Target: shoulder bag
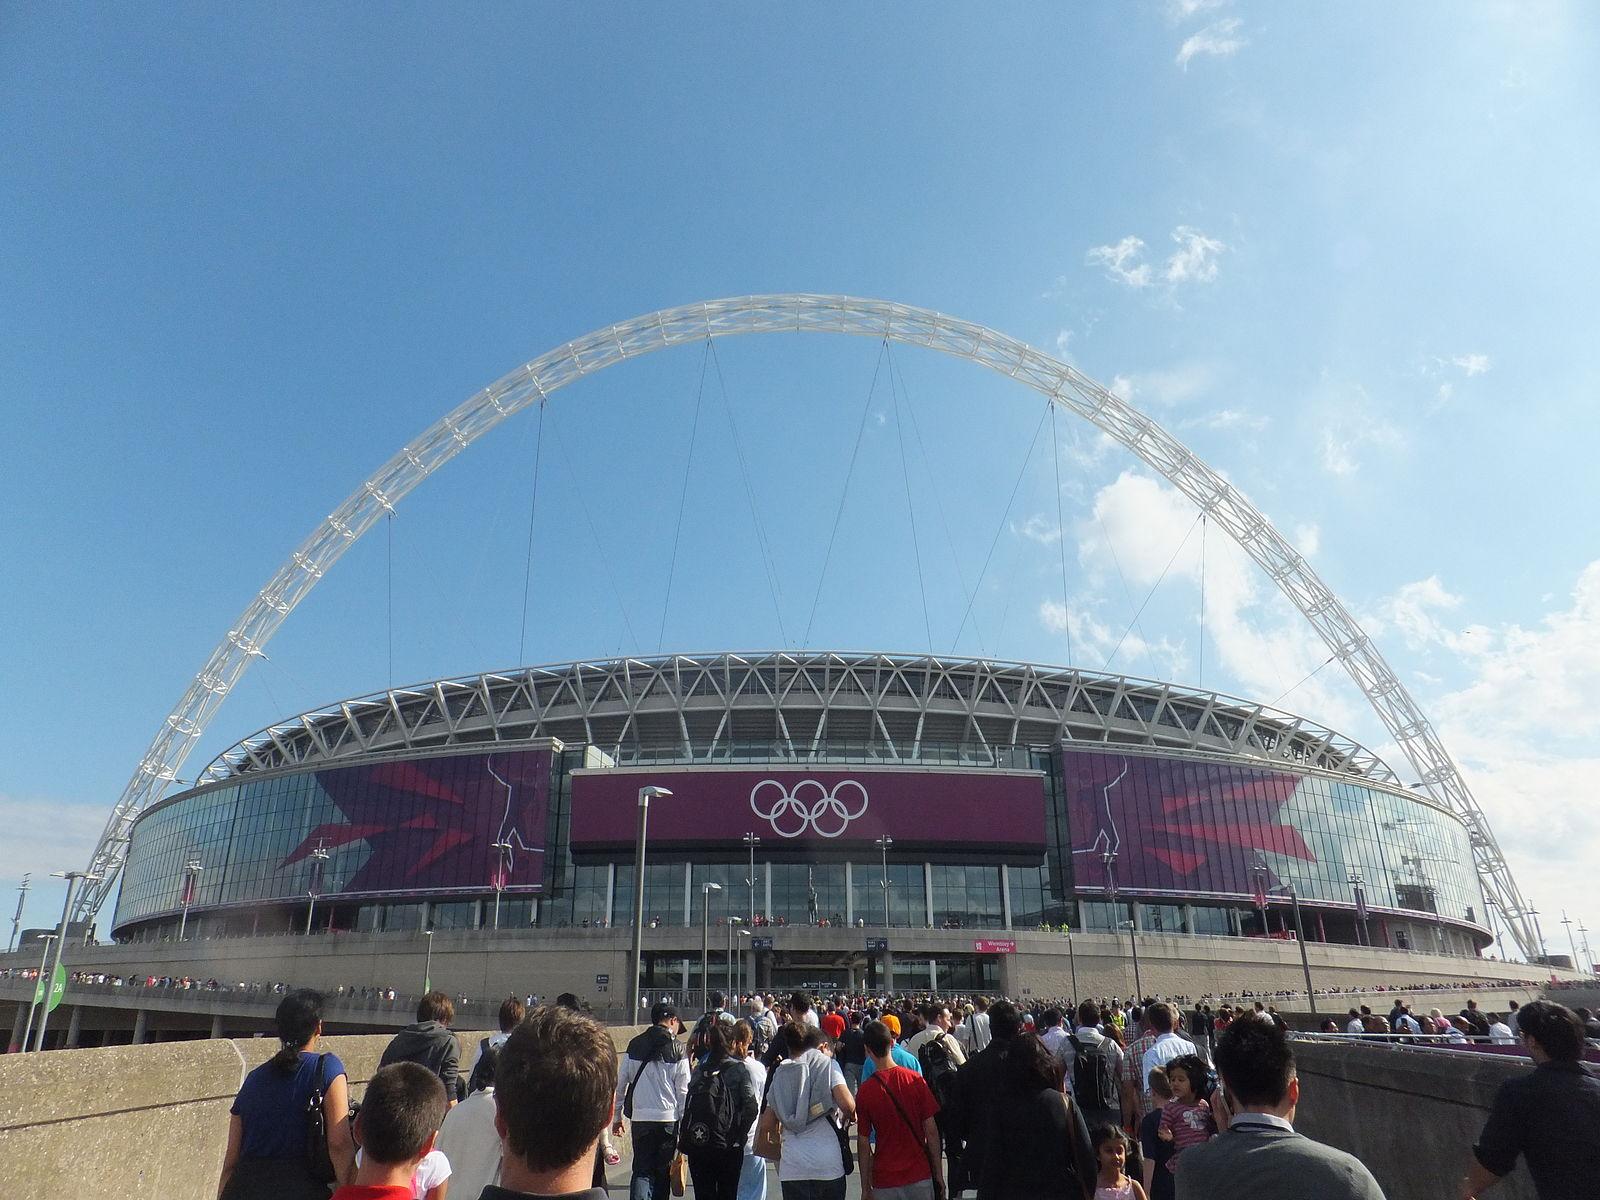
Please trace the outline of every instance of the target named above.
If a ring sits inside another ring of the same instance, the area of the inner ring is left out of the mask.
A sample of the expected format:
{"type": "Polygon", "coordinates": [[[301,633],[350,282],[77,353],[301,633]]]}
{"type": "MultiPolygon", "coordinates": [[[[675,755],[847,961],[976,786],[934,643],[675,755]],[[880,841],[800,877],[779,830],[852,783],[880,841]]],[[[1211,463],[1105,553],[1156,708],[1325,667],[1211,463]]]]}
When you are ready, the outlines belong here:
{"type": "Polygon", "coordinates": [[[307,1172],[314,1180],[321,1183],[332,1183],[336,1181],[336,1172],[329,1153],[327,1120],[324,1108],[326,1096],[325,1065],[328,1054],[318,1055],[314,1081],[305,1106],[307,1172]]]}

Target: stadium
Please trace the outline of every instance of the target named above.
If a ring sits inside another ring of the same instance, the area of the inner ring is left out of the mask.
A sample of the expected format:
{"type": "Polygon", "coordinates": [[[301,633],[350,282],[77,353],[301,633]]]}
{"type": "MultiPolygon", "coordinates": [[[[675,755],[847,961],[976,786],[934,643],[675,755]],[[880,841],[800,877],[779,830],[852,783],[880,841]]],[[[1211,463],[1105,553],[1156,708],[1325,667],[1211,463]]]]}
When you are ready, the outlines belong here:
{"type": "MultiPolygon", "coordinates": [[[[1113,931],[1132,921],[1142,933],[1283,939],[1295,928],[1286,889],[1294,888],[1307,941],[1470,957],[1491,941],[1465,826],[1354,742],[1302,718],[1232,698],[1145,680],[1035,665],[878,654],[708,654],[576,663],[442,680],[345,701],[262,730],[212,760],[197,786],[162,800],[135,821],[113,933],[122,942],[190,937],[244,937],[278,933],[613,927],[631,924],[637,791],[649,785],[672,791],[651,809],[644,913],[655,928],[681,930],[680,946],[650,956],[644,986],[697,987],[700,922],[741,918],[758,939],[757,976],[766,987],[798,986],[838,972],[838,950],[863,948],[853,929],[964,930],[980,945],[992,931],[1113,931]],[[798,929],[835,931],[825,952],[784,944],[798,929]]],[[[998,987],[997,950],[897,962],[897,986],[998,987]]],[[[848,981],[867,986],[872,962],[864,950],[848,981]]]]}
{"type": "Polygon", "coordinates": [[[1393,669],[1311,565],[1236,488],[1154,421],[1068,364],[995,330],[915,306],[853,297],[789,294],[732,298],[653,312],[568,341],[472,395],[404,446],[313,529],[231,624],[141,758],[67,904],[83,929],[118,895],[104,964],[342,984],[358,951],[368,980],[433,978],[435,942],[462,992],[501,996],[536,972],[550,987],[604,995],[630,971],[638,840],[645,848],[641,987],[690,994],[716,971],[764,986],[911,987],[1067,995],[1086,987],[1108,994],[1300,987],[1315,967],[1329,985],[1524,977],[1555,966],[1466,780],[1393,669]],[[1243,698],[1080,668],[968,658],[811,650],[612,658],[448,678],[358,697],[279,721],[216,755],[190,783],[178,774],[224,701],[285,620],[343,555],[426,479],[504,421],[598,371],[658,351],[745,334],[841,334],[936,351],[997,373],[1085,421],[1164,478],[1255,563],[1329,650],[1394,741],[1394,764],[1316,721],[1243,698]],[[643,789],[666,789],[650,803],[647,840],[640,823],[643,789]]]}

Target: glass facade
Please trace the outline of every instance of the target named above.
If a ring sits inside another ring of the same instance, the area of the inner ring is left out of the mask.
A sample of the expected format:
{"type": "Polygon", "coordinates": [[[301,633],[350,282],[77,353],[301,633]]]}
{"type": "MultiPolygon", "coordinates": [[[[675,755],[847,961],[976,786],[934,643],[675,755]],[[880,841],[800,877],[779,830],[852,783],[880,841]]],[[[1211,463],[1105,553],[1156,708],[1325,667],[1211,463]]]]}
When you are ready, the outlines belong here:
{"type": "MultiPolygon", "coordinates": [[[[1485,915],[1465,828],[1423,797],[1332,775],[1200,758],[1067,747],[985,751],[999,767],[1033,766],[1044,778],[1045,844],[1042,864],[997,847],[920,845],[897,830],[887,866],[890,927],[989,930],[1011,926],[1111,930],[1136,916],[1141,932],[1211,935],[1278,933],[1287,920],[1286,887],[1292,884],[1305,907],[1308,938],[1355,942],[1353,875],[1359,877],[1372,917],[1365,935],[1378,944],[1470,955],[1473,935],[1449,924],[1483,925],[1485,915]],[[1272,901],[1271,923],[1264,930],[1252,896],[1263,881],[1272,901]]],[[[117,929],[177,920],[188,861],[201,864],[192,895],[191,931],[266,932],[301,928],[309,896],[317,896],[316,925],[376,932],[485,927],[492,923],[500,840],[518,851],[501,899],[501,928],[627,926],[633,911],[633,862],[614,848],[600,862],[571,851],[571,770],[595,764],[591,750],[577,749],[438,755],[242,779],[169,799],[143,815],[135,825],[115,922],[117,929]]],[[[884,860],[841,845],[801,851],[770,838],[757,851],[753,908],[762,923],[884,926],[884,860]]],[[[664,927],[697,926],[707,882],[713,925],[751,913],[750,860],[740,851],[673,853],[648,861],[644,919],[664,927]]]]}

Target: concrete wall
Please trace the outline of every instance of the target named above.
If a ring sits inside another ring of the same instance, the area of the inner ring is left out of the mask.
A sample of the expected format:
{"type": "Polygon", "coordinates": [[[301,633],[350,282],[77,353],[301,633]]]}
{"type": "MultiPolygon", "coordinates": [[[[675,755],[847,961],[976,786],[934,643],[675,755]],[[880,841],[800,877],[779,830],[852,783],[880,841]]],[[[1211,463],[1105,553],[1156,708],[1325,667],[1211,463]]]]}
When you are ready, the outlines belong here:
{"type": "MultiPolygon", "coordinates": [[[[199,1041],[0,1056],[0,1152],[6,1200],[81,1200],[85,1197],[115,1197],[119,1200],[214,1200],[227,1134],[228,1110],[245,1075],[276,1051],[275,1040],[261,1039],[199,1041]]],[[[386,1035],[326,1038],[321,1045],[345,1062],[354,1095],[358,1098],[389,1040],[386,1035]]],[[[482,1034],[462,1032],[463,1063],[482,1034]]],[[[638,1031],[636,1027],[611,1031],[619,1049],[638,1031]]]]}
{"type": "MultiPolygon", "coordinates": [[[[1498,1086],[1504,1079],[1532,1070],[1531,1061],[1459,1051],[1416,1051],[1360,1044],[1297,1043],[1296,1048],[1302,1093],[1295,1127],[1307,1136],[1353,1153],[1373,1172],[1389,1200],[1431,1200],[1458,1195],[1473,1145],[1479,1135],[1498,1086]]],[[[1521,1165],[1492,1192],[1496,1200],[1537,1200],[1525,1167],[1521,1165]]]]}

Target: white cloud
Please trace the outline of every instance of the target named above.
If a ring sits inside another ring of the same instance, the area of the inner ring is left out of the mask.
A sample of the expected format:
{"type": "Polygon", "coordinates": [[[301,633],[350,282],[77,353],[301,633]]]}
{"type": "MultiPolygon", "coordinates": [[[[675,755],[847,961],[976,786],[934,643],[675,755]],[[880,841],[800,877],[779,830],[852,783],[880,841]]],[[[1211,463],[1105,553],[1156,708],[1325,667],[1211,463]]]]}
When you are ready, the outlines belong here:
{"type": "Polygon", "coordinates": [[[1043,545],[1054,545],[1060,538],[1061,534],[1054,518],[1041,514],[1034,514],[1020,525],[1013,524],[1014,531],[1024,537],[1043,545]]]}
{"type": "Polygon", "coordinates": [[[1402,585],[1394,594],[1380,603],[1376,618],[1368,618],[1369,631],[1376,633],[1394,629],[1410,649],[1422,649],[1435,644],[1451,647],[1455,634],[1441,621],[1441,615],[1459,609],[1463,601],[1462,597],[1447,590],[1436,574],[1427,578],[1402,585]]]}
{"type": "Polygon", "coordinates": [[[1170,0],[1168,7],[1168,18],[1174,24],[1179,24],[1203,13],[1216,10],[1226,6],[1232,0],[1170,0]]]}
{"type": "Polygon", "coordinates": [[[1185,69],[1192,58],[1201,55],[1224,57],[1231,56],[1248,43],[1239,33],[1242,22],[1240,18],[1228,17],[1217,21],[1186,39],[1182,44],[1176,56],[1176,63],[1185,69]]]}
{"type": "Polygon", "coordinates": [[[1086,260],[1089,265],[1098,265],[1104,268],[1108,277],[1127,286],[1141,288],[1149,285],[1152,281],[1152,269],[1148,264],[1135,262],[1143,255],[1144,241],[1135,235],[1129,235],[1115,243],[1093,247],[1087,253],[1086,260]]]}
{"type": "Polygon", "coordinates": [[[1185,284],[1214,282],[1218,274],[1218,259],[1228,248],[1225,243],[1188,225],[1179,225],[1169,235],[1178,247],[1158,268],[1144,260],[1145,242],[1132,233],[1113,243],[1092,247],[1086,254],[1087,265],[1103,267],[1109,279],[1135,289],[1142,289],[1161,281],[1171,289],[1185,284]]]}
{"type": "Polygon", "coordinates": [[[1487,355],[1480,353],[1470,353],[1453,357],[1451,361],[1453,365],[1459,368],[1469,377],[1481,375],[1487,373],[1492,367],[1491,359],[1487,355]]]}
{"type": "Polygon", "coordinates": [[[1192,418],[1182,423],[1184,428],[1201,428],[1218,431],[1233,430],[1249,432],[1262,432],[1270,425],[1270,418],[1264,415],[1253,415],[1238,409],[1222,409],[1200,417],[1192,418]]]}
{"type": "Polygon", "coordinates": [[[26,872],[33,873],[32,889],[24,924],[32,927],[56,924],[64,895],[64,884],[47,877],[54,870],[81,869],[87,862],[106,823],[109,811],[98,806],[37,797],[27,798],[0,794],[0,827],[7,835],[0,839],[0,880],[10,886],[26,872]]]}
{"type": "Polygon", "coordinates": [[[1068,355],[1071,342],[1074,336],[1073,331],[1066,329],[1062,329],[1056,334],[1055,345],[1058,355],[1064,357],[1068,355]]]}
{"type": "Polygon", "coordinates": [[[1307,558],[1313,557],[1320,551],[1320,527],[1314,523],[1299,524],[1294,528],[1289,539],[1298,551],[1307,558]]]}
{"type": "Polygon", "coordinates": [[[1228,248],[1219,240],[1208,236],[1189,226],[1179,226],[1171,235],[1180,248],[1167,261],[1163,276],[1168,283],[1175,285],[1187,282],[1213,282],[1217,276],[1218,266],[1216,258],[1228,248]]]}
{"type": "Polygon", "coordinates": [[[1362,394],[1357,402],[1344,405],[1339,414],[1322,429],[1319,441],[1319,459],[1324,470],[1337,477],[1351,477],[1361,470],[1363,452],[1370,449],[1391,452],[1404,448],[1405,438],[1399,429],[1375,413],[1362,394]]]}
{"type": "Polygon", "coordinates": [[[1114,628],[1083,609],[1070,610],[1060,603],[1046,599],[1039,605],[1039,617],[1045,628],[1053,633],[1070,634],[1072,656],[1081,664],[1100,664],[1115,651],[1116,657],[1110,668],[1134,673],[1138,664],[1153,662],[1156,673],[1167,678],[1180,678],[1188,664],[1184,647],[1165,638],[1147,642],[1137,629],[1130,629],[1125,623],[1114,628]]]}

